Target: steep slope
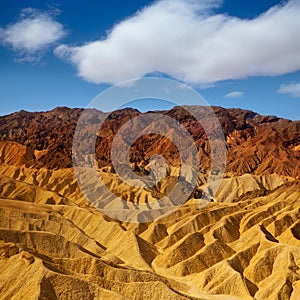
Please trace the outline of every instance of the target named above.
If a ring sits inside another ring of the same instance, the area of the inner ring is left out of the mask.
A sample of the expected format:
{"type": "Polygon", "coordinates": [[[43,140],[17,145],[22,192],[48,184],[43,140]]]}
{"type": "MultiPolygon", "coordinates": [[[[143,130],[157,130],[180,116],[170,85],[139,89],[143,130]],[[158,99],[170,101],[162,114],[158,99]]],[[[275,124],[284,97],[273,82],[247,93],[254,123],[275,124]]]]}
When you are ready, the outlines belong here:
{"type": "MultiPolygon", "coordinates": [[[[300,175],[300,170],[298,162],[300,157],[300,121],[291,121],[270,116],[262,116],[250,111],[237,109],[226,109],[219,107],[212,107],[222,126],[227,144],[227,164],[226,173],[230,176],[250,173],[259,175],[276,173],[285,176],[290,176],[295,178],[300,175]]],[[[35,151],[35,167],[58,168],[72,167],[71,152],[73,135],[78,120],[83,110],[61,107],[48,112],[34,113],[22,111],[6,116],[0,117],[0,140],[16,142],[26,146],[35,151]]],[[[107,166],[110,162],[110,151],[112,142],[118,129],[129,120],[141,114],[138,110],[128,108],[113,112],[109,114],[94,110],[89,110],[90,117],[84,133],[88,136],[91,135],[98,123],[104,121],[103,125],[98,133],[96,148],[97,159],[100,166],[107,166]]],[[[136,165],[136,169],[143,172],[150,156],[159,153],[163,155],[169,163],[174,165],[178,164],[178,154],[173,145],[161,136],[153,135],[146,135],[131,146],[131,161],[136,165]]],[[[168,111],[155,112],[171,117],[179,122],[190,132],[199,150],[202,171],[209,169],[210,161],[210,148],[205,131],[183,107],[176,107],[168,111]]],[[[211,111],[204,107],[188,107],[204,126],[211,126],[211,111]]],[[[139,127],[131,129],[139,131],[139,127]]],[[[92,142],[94,137],[90,136],[92,142]]]]}
{"type": "MultiPolygon", "coordinates": [[[[228,161],[225,177],[217,190],[217,183],[206,183],[206,169],[209,165],[209,145],[205,133],[181,107],[161,112],[178,120],[190,131],[198,147],[201,160],[201,177],[195,190],[186,202],[166,217],[147,223],[126,223],[112,219],[98,211],[83,195],[77,183],[71,162],[72,137],[81,109],[58,108],[49,112],[37,113],[20,112],[0,118],[0,269],[0,299],[236,299],[245,300],[298,299],[300,294],[300,159],[299,123],[272,117],[264,117],[249,111],[215,107],[214,110],[221,122],[227,143],[228,161]],[[199,198],[202,193],[208,196],[209,203],[199,198]]],[[[132,148],[131,157],[136,172],[145,174],[147,170],[147,157],[157,152],[163,154],[170,167],[169,178],[162,180],[159,185],[143,190],[131,187],[121,181],[111,168],[109,150],[114,136],[120,126],[141,113],[131,108],[107,114],[91,110],[91,125],[108,117],[98,135],[97,154],[102,179],[113,193],[123,198],[129,208],[137,203],[147,203],[150,208],[157,198],[168,192],[179,173],[176,153],[172,144],[155,135],[147,136],[136,141],[132,148]]],[[[210,117],[204,107],[193,107],[195,112],[207,123],[210,117]]],[[[114,200],[103,194],[100,202],[103,207],[114,207],[114,200]]],[[[94,182],[90,182],[90,189],[103,188],[94,182]]],[[[85,133],[92,133],[91,126],[85,133]]]]}

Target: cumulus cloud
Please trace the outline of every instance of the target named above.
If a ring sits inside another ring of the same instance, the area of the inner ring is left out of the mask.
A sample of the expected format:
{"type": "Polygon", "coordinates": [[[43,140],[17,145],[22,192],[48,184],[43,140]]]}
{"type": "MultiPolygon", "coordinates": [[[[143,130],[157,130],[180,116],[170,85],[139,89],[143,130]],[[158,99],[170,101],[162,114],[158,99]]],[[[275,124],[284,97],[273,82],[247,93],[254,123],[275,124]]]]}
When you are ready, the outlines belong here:
{"type": "Polygon", "coordinates": [[[283,94],[289,94],[293,97],[296,98],[300,98],[300,83],[290,83],[292,84],[287,84],[281,85],[278,91],[278,93],[283,94]]]}
{"type": "Polygon", "coordinates": [[[16,53],[19,61],[26,61],[33,62],[39,60],[43,53],[49,46],[54,44],[66,35],[66,32],[61,24],[54,19],[57,12],[56,11],[46,12],[42,12],[38,10],[30,8],[22,10],[18,21],[9,25],[5,29],[0,28],[0,39],[2,43],[12,48],[16,53]]]}
{"type": "Polygon", "coordinates": [[[239,98],[243,96],[243,92],[237,91],[233,91],[228,93],[223,97],[228,98],[239,98]]]}
{"type": "Polygon", "coordinates": [[[55,49],[55,54],[75,65],[79,76],[90,82],[97,83],[114,83],[158,71],[191,84],[202,85],[208,85],[223,80],[245,78],[251,76],[275,76],[295,71],[300,69],[300,40],[299,36],[300,28],[300,0],[292,0],[276,6],[253,19],[242,19],[226,15],[214,13],[214,8],[221,5],[221,1],[213,0],[162,0],[156,2],[117,24],[101,39],[78,46],[61,45],[55,49]]]}

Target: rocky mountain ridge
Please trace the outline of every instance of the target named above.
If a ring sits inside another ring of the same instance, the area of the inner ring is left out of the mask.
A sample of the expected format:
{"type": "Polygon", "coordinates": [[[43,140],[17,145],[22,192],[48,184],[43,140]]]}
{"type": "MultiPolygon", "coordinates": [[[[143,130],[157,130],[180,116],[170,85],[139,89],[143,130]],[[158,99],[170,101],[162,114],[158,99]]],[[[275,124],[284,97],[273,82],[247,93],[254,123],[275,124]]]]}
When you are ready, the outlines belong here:
{"type": "MultiPolygon", "coordinates": [[[[79,299],[138,300],[142,299],[161,300],[205,299],[210,300],[264,300],[285,299],[298,300],[300,293],[300,153],[299,138],[300,122],[261,116],[250,111],[213,107],[223,129],[228,153],[225,177],[222,181],[209,183],[205,182],[206,170],[209,166],[210,147],[204,129],[195,125],[195,120],[179,106],[168,111],[158,112],[174,118],[183,124],[194,138],[202,164],[200,169],[201,179],[196,189],[184,203],[167,216],[145,223],[133,223],[116,220],[103,213],[82,194],[72,167],[71,153],[74,131],[82,109],[58,108],[48,112],[32,113],[22,111],[0,118],[0,299],[79,299]],[[206,190],[208,196],[212,190],[214,198],[204,202],[200,197],[206,190]]],[[[91,110],[90,126],[84,134],[90,135],[99,120],[105,121],[98,134],[96,150],[100,174],[104,183],[100,186],[91,182],[88,187],[92,193],[100,192],[105,184],[116,195],[127,201],[122,211],[145,202],[150,212],[158,197],[168,193],[178,175],[177,153],[170,143],[159,136],[149,135],[137,140],[131,148],[131,165],[140,175],[147,170],[147,157],[157,152],[165,156],[171,170],[168,179],[162,179],[155,189],[130,187],[122,181],[112,169],[108,150],[117,131],[123,124],[141,113],[133,109],[125,109],[109,114],[91,110]]],[[[209,122],[210,116],[204,107],[192,107],[203,122],[209,122]]],[[[116,208],[115,198],[103,193],[100,200],[109,208],[116,208]]]]}
{"type": "MultiPolygon", "coordinates": [[[[298,177],[300,173],[298,166],[300,141],[300,121],[292,121],[271,116],[262,116],[250,111],[238,109],[226,109],[219,107],[212,107],[222,126],[227,145],[227,153],[226,174],[241,175],[245,173],[262,174],[270,174],[275,173],[285,176],[298,177]]],[[[33,113],[22,111],[6,116],[0,117],[0,140],[16,142],[27,147],[29,152],[34,151],[33,159],[30,164],[35,167],[58,168],[72,167],[72,141],[77,122],[83,110],[60,107],[47,112],[33,113]]],[[[91,109],[90,124],[96,126],[99,122],[105,120],[101,129],[98,134],[98,138],[96,146],[96,155],[100,166],[106,166],[110,164],[110,150],[113,138],[120,127],[130,119],[142,114],[134,109],[124,109],[110,113],[105,113],[91,109]]],[[[204,131],[184,109],[184,107],[175,107],[168,111],[160,111],[155,113],[169,116],[181,123],[191,134],[199,150],[202,167],[207,169],[209,165],[210,150],[208,141],[204,131]]],[[[137,162],[141,165],[145,165],[153,153],[160,153],[171,162],[177,159],[178,155],[170,143],[165,143],[162,137],[148,135],[138,140],[132,147],[132,161],[137,162]]],[[[205,107],[190,107],[204,124],[208,124],[209,116],[205,107]]]]}

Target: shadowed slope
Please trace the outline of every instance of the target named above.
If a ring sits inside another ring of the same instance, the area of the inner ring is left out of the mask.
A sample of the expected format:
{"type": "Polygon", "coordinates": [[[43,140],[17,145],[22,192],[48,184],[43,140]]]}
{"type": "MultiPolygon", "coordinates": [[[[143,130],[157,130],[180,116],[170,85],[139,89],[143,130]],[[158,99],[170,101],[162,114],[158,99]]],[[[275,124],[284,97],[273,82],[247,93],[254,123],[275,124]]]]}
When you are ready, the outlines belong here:
{"type": "MultiPolygon", "coordinates": [[[[299,123],[272,117],[263,117],[249,111],[234,109],[230,110],[214,107],[224,129],[228,151],[228,162],[226,176],[211,202],[204,204],[199,195],[204,192],[208,197],[215,188],[214,183],[208,185],[205,180],[210,151],[205,134],[181,108],[175,108],[164,113],[181,121],[190,131],[197,143],[203,166],[197,188],[185,204],[166,217],[146,224],[123,223],[105,216],[89,203],[79,189],[71,164],[72,135],[81,110],[64,108],[59,108],[49,112],[37,113],[20,112],[0,118],[0,287],[0,299],[126,299],[255,299],[259,300],[286,299],[298,300],[300,291],[300,242],[299,123]]],[[[129,109],[115,112],[108,118],[99,134],[97,153],[102,179],[112,191],[126,201],[128,207],[145,202],[151,208],[156,198],[168,192],[179,173],[176,155],[169,155],[173,145],[167,143],[161,148],[161,140],[153,135],[137,140],[132,149],[133,168],[140,173],[147,171],[147,162],[143,155],[149,156],[158,151],[165,156],[170,165],[170,178],[161,181],[159,185],[142,191],[122,183],[111,167],[108,149],[117,130],[125,121],[141,113],[135,110],[129,109]]],[[[114,207],[115,203],[103,193],[100,200],[103,207],[114,207]]],[[[91,111],[92,122],[96,124],[105,114],[91,111]]],[[[104,186],[91,181],[89,189],[101,191],[104,186]]],[[[194,111],[209,120],[204,108],[194,107],[194,111]]]]}

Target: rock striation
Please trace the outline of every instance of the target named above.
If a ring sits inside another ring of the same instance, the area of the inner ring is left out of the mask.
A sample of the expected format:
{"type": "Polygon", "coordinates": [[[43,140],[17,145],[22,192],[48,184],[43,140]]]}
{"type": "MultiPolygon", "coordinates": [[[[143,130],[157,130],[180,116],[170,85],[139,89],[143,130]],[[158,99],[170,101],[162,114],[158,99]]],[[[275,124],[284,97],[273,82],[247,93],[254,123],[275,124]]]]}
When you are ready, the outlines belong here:
{"type": "MultiPolygon", "coordinates": [[[[74,131],[82,110],[63,107],[46,112],[33,113],[22,111],[0,118],[0,299],[175,299],[233,299],[248,300],[299,299],[300,288],[300,123],[271,116],[261,116],[250,111],[212,107],[224,130],[227,150],[227,162],[224,179],[219,183],[206,181],[210,160],[210,146],[205,132],[183,108],[176,107],[168,111],[156,112],[172,117],[185,126],[193,137],[198,148],[201,161],[200,177],[195,190],[186,202],[167,216],[148,223],[132,223],[115,220],[105,215],[87,200],[79,188],[72,166],[72,145],[74,131]],[[205,203],[200,199],[203,194],[210,196],[213,190],[213,196],[205,203]]],[[[142,190],[123,183],[112,168],[109,149],[120,126],[142,113],[133,109],[125,109],[109,113],[91,110],[90,126],[96,126],[100,120],[105,122],[98,133],[96,148],[97,161],[104,184],[115,194],[126,200],[128,206],[146,202],[150,208],[155,199],[167,194],[179,173],[178,154],[173,144],[162,136],[150,135],[138,139],[132,146],[130,156],[132,167],[138,175],[146,175],[149,167],[148,157],[158,153],[164,156],[169,168],[169,178],[163,179],[154,187],[142,190]]],[[[209,114],[204,107],[192,107],[193,111],[205,122],[209,122],[209,114]]],[[[104,206],[113,207],[113,200],[103,195],[104,206]]],[[[86,130],[87,136],[95,129],[91,127],[86,130]]],[[[90,190],[99,187],[91,184],[90,190]]]]}

